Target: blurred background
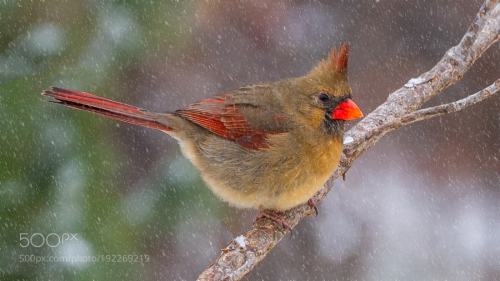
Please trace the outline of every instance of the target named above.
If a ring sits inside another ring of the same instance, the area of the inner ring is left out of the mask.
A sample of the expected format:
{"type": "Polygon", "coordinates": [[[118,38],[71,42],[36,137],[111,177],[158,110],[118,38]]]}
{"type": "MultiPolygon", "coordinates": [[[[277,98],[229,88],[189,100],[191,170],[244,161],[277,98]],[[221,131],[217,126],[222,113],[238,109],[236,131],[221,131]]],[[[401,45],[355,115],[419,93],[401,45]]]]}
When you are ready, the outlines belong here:
{"type": "MultiPolygon", "coordinates": [[[[87,91],[156,111],[170,111],[222,91],[253,83],[302,75],[341,41],[349,41],[352,47],[348,71],[356,101],[367,114],[384,101],[388,94],[435,64],[449,47],[457,44],[483,2],[476,0],[416,1],[375,0],[367,1],[0,1],[0,280],[193,280],[214,259],[229,240],[249,227],[257,212],[233,209],[213,196],[190,163],[183,158],[175,141],[162,133],[104,119],[88,113],[71,110],[46,102],[39,93],[52,85],[87,91]],[[74,257],[96,257],[102,255],[135,255],[139,257],[129,262],[78,260],[74,257]],[[58,241],[72,233],[78,238],[58,241]],[[57,261],[42,261],[39,257],[51,257],[57,261]]],[[[492,280],[500,278],[500,99],[494,98],[463,111],[406,127],[390,134],[360,158],[319,207],[319,217],[305,219],[245,280],[492,280]]],[[[462,81],[429,104],[455,100],[481,89],[500,77],[500,48],[497,43],[471,68],[462,81]]]]}

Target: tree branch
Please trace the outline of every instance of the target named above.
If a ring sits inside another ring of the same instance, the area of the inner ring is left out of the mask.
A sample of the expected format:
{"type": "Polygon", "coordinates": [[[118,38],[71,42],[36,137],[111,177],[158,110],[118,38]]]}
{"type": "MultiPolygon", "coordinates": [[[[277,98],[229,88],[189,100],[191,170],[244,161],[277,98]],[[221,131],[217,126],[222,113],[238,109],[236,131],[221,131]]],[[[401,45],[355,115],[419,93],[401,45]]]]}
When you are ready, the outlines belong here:
{"type": "Polygon", "coordinates": [[[482,101],[488,98],[492,97],[500,92],[500,79],[497,79],[496,81],[487,87],[471,95],[457,101],[441,105],[414,111],[398,118],[395,118],[389,122],[380,125],[373,133],[376,134],[385,134],[401,127],[420,121],[426,120],[446,114],[457,112],[482,101]]]}
{"type": "Polygon", "coordinates": [[[500,79],[497,79],[496,81],[484,89],[464,98],[457,101],[441,105],[423,109],[410,113],[401,118],[397,128],[417,122],[429,119],[446,114],[457,112],[462,110],[468,107],[478,103],[499,93],[500,91],[500,79]]]}
{"type": "MultiPolygon", "coordinates": [[[[461,110],[494,95],[499,92],[499,80],[479,92],[458,101],[434,107],[418,110],[425,102],[441,93],[447,88],[461,79],[465,73],[484,52],[500,38],[500,7],[499,0],[487,0],[482,6],[475,19],[459,43],[447,51],[440,61],[431,69],[418,77],[411,79],[402,87],[389,95],[387,100],[345,134],[343,154],[338,168],[325,185],[313,198],[316,202],[320,202],[332,188],[334,180],[345,174],[355,160],[365,151],[371,147],[385,134],[395,129],[418,121],[461,110]]],[[[284,229],[273,221],[264,217],[257,219],[250,230],[232,240],[227,247],[223,249],[219,257],[199,276],[197,280],[239,280],[256,266],[277,244],[290,231],[284,229]]],[[[305,217],[314,214],[314,210],[308,205],[304,204],[287,211],[281,217],[292,229],[305,217]]]]}

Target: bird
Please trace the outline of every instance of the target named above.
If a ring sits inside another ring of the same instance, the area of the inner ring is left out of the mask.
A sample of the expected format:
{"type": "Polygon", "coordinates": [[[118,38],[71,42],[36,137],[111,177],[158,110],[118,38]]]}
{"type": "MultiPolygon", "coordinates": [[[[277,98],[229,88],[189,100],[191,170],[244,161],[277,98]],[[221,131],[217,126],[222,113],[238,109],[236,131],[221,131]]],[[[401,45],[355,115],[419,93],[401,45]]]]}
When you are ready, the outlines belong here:
{"type": "Polygon", "coordinates": [[[304,75],[272,82],[248,85],[204,99],[172,112],[156,113],[88,93],[56,87],[43,91],[41,95],[50,97],[50,101],[72,108],[88,111],[116,120],[162,131],[177,140],[184,156],[191,161],[199,171],[204,181],[217,197],[235,207],[282,212],[307,202],[325,183],[338,166],[343,147],[343,135],[346,121],[353,120],[363,117],[363,113],[352,98],[352,90],[348,81],[347,69],[350,45],[342,43],[337,48],[333,48],[329,54],[304,75]]]}

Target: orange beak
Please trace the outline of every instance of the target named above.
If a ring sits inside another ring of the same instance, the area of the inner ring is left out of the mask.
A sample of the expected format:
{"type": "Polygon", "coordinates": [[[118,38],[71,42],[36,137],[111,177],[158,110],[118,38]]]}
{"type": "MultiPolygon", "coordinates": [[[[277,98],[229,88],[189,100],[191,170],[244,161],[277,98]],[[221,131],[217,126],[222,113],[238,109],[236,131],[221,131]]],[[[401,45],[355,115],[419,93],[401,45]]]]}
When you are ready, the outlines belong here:
{"type": "Polygon", "coordinates": [[[346,99],[346,100],[338,104],[336,108],[332,111],[331,115],[332,119],[337,120],[352,120],[360,118],[364,116],[362,112],[358,106],[350,99],[346,99]]]}

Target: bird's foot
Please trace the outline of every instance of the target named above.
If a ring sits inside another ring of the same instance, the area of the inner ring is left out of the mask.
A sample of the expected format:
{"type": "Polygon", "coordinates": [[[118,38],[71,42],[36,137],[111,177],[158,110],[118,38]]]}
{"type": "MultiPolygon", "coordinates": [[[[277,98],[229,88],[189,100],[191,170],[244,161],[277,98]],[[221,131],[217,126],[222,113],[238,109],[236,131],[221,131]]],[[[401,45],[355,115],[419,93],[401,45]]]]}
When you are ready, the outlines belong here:
{"type": "Polygon", "coordinates": [[[284,212],[266,209],[266,210],[261,211],[256,220],[263,218],[266,218],[278,224],[285,230],[290,230],[292,229],[290,225],[283,217],[284,212]]]}
{"type": "Polygon", "coordinates": [[[315,215],[316,217],[319,213],[317,205],[317,201],[313,198],[310,198],[307,203],[312,209],[313,207],[314,213],[315,211],[315,215]]]}

